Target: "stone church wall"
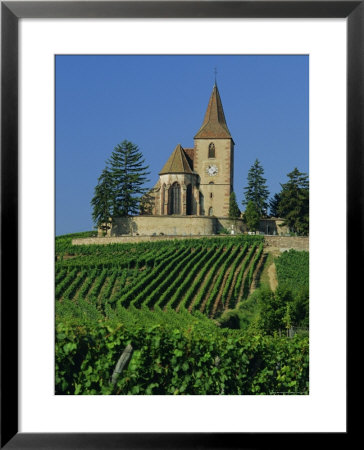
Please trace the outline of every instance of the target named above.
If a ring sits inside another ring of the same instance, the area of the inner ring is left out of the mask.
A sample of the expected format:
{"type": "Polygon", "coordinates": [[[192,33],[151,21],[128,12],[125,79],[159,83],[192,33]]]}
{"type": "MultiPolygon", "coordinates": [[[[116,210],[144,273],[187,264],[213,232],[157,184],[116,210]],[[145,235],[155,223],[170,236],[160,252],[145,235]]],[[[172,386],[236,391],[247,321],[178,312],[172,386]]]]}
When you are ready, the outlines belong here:
{"type": "MultiPolygon", "coordinates": [[[[149,215],[147,216],[137,216],[130,218],[122,218],[116,219],[111,230],[107,233],[109,237],[126,235],[133,236],[156,236],[160,235],[171,236],[213,235],[227,230],[231,234],[240,234],[248,231],[242,219],[231,220],[225,217],[187,216],[159,216],[149,215]]],[[[266,219],[260,221],[260,233],[272,235],[283,235],[288,232],[288,228],[279,226],[283,221],[279,219],[266,219]]],[[[102,237],[102,231],[98,234],[102,237]]]]}
{"type": "Polygon", "coordinates": [[[116,219],[111,231],[110,236],[130,235],[149,236],[157,235],[178,236],[201,235],[211,235],[215,234],[216,224],[215,225],[216,219],[208,217],[178,216],[138,216],[131,218],[122,218],[116,219]]]}

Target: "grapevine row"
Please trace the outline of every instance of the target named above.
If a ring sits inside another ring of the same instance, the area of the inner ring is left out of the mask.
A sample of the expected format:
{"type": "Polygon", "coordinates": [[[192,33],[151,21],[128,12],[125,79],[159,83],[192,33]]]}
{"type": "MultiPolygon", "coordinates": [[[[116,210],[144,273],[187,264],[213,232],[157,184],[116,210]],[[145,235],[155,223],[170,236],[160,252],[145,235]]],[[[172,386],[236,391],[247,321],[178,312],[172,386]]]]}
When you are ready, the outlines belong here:
{"type": "Polygon", "coordinates": [[[214,284],[205,307],[205,313],[210,314],[214,305],[214,300],[218,297],[220,290],[222,284],[227,270],[231,264],[234,259],[240,251],[240,246],[237,246],[230,254],[222,266],[220,270],[217,278],[214,284]]]}
{"type": "Polygon", "coordinates": [[[137,295],[145,290],[149,290],[150,285],[157,278],[163,270],[167,269],[171,267],[175,264],[176,260],[179,261],[189,255],[190,248],[183,248],[177,255],[173,255],[169,258],[164,261],[158,266],[139,281],[131,290],[120,297],[118,301],[119,305],[127,306],[137,295]]]}
{"type": "MultiPolygon", "coordinates": [[[[211,269],[201,289],[198,293],[193,306],[193,309],[197,309],[203,301],[205,299],[206,295],[211,287],[212,280],[213,280],[216,273],[223,260],[227,257],[232,250],[234,244],[230,244],[225,251],[221,253],[220,257],[216,260],[211,269]]],[[[203,304],[202,307],[204,306],[203,304]]]]}
{"type": "Polygon", "coordinates": [[[145,299],[143,304],[146,306],[152,306],[159,305],[161,306],[165,304],[165,298],[169,295],[171,286],[174,285],[175,280],[178,278],[180,273],[183,273],[184,269],[189,263],[189,261],[194,261],[199,258],[202,251],[202,247],[200,246],[195,249],[195,250],[191,259],[191,255],[189,255],[185,258],[177,265],[172,264],[170,268],[165,270],[164,272],[160,274],[160,278],[156,284],[155,289],[145,299]]]}
{"type": "Polygon", "coordinates": [[[181,307],[185,307],[186,303],[190,297],[190,296],[183,297],[187,290],[188,286],[191,286],[192,281],[203,266],[207,265],[208,261],[210,260],[212,255],[217,251],[215,246],[208,250],[205,254],[197,263],[198,264],[192,265],[191,269],[183,280],[181,284],[179,284],[170,301],[168,304],[171,308],[176,308],[178,304],[177,312],[181,307]],[[180,305],[177,303],[180,302],[180,305]]]}

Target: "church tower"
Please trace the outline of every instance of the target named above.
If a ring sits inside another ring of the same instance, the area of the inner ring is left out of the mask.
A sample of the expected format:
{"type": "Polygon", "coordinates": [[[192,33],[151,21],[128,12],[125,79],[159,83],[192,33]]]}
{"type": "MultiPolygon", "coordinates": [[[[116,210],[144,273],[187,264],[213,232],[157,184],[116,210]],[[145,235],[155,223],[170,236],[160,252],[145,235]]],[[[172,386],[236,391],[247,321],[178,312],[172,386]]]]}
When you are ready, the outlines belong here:
{"type": "Polygon", "coordinates": [[[198,215],[222,217],[228,217],[229,213],[229,201],[230,195],[233,190],[234,156],[234,142],[227,126],[226,121],[218,88],[215,82],[204,119],[202,126],[194,137],[194,171],[199,174],[199,208],[198,215]]]}

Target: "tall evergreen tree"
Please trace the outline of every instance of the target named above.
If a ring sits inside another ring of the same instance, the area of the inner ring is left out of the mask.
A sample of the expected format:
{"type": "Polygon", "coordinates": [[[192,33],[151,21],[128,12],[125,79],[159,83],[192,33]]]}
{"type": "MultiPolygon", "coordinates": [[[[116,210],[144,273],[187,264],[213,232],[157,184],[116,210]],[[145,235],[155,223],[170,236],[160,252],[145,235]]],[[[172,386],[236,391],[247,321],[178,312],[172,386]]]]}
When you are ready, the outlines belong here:
{"type": "Polygon", "coordinates": [[[268,206],[268,202],[269,192],[266,184],[266,180],[263,176],[264,174],[264,170],[260,163],[258,159],[256,159],[255,162],[248,172],[248,177],[247,179],[248,183],[247,187],[244,188],[245,192],[245,198],[242,203],[246,207],[250,201],[253,202],[260,216],[266,214],[268,206]]]}
{"type": "Polygon", "coordinates": [[[281,198],[279,193],[276,193],[269,201],[270,216],[271,215],[277,217],[279,216],[278,207],[279,207],[280,199],[281,198]]]}
{"type": "Polygon", "coordinates": [[[283,224],[289,227],[291,231],[300,235],[308,235],[309,231],[309,183],[307,174],[299,172],[300,171],[296,168],[288,174],[289,181],[285,184],[281,184],[282,188],[280,195],[281,198],[279,203],[278,210],[280,216],[285,219],[283,224]]]}
{"type": "Polygon", "coordinates": [[[141,199],[148,189],[142,186],[150,180],[146,177],[150,172],[137,145],[125,140],[115,147],[108,162],[113,181],[114,193],[114,217],[125,217],[139,213],[139,207],[141,199]]]}
{"type": "Polygon", "coordinates": [[[240,217],[240,211],[237,203],[236,198],[235,192],[231,192],[229,202],[229,218],[232,219],[236,219],[240,217]]]}
{"type": "Polygon", "coordinates": [[[243,219],[246,224],[249,231],[256,231],[259,229],[260,219],[260,215],[258,210],[254,202],[253,201],[249,201],[246,210],[244,214],[243,219]]]}
{"type": "Polygon", "coordinates": [[[105,231],[110,228],[110,223],[113,215],[114,207],[113,180],[110,172],[108,168],[105,168],[102,173],[98,179],[98,183],[95,189],[94,196],[91,201],[91,204],[93,208],[92,217],[94,222],[97,226],[105,231]]]}

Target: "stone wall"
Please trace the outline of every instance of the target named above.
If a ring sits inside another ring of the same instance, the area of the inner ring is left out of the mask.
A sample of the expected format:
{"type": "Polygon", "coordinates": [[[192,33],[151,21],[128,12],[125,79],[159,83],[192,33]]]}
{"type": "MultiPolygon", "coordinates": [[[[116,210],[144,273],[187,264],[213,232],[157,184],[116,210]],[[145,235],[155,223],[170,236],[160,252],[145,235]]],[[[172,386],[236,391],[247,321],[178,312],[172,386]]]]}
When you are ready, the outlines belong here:
{"type": "Polygon", "coordinates": [[[226,235],[221,235],[201,236],[203,235],[195,236],[144,236],[137,236],[123,235],[125,236],[110,237],[78,238],[72,240],[72,245],[88,245],[92,244],[103,245],[118,243],[119,244],[128,243],[151,242],[166,240],[176,240],[195,239],[199,239],[209,237],[215,238],[218,237],[226,237],[226,235]]]}
{"type": "MultiPolygon", "coordinates": [[[[126,218],[115,219],[112,229],[108,231],[108,236],[120,236],[124,235],[137,236],[157,236],[155,235],[176,236],[209,235],[213,235],[225,230],[232,234],[240,234],[248,231],[242,219],[238,219],[232,220],[225,217],[191,216],[185,216],[145,215],[126,218]]],[[[279,227],[283,220],[271,218],[273,219],[263,219],[260,223],[260,233],[271,235],[282,235],[288,232],[287,227],[279,227]]],[[[99,230],[99,237],[103,236],[102,230],[99,230]]]]}
{"type": "Polygon", "coordinates": [[[267,251],[278,252],[282,252],[291,249],[302,251],[302,250],[309,251],[309,237],[301,237],[279,236],[264,236],[265,244],[267,251]]]}
{"type": "Polygon", "coordinates": [[[247,231],[247,226],[243,223],[242,219],[238,219],[232,220],[227,218],[219,217],[220,218],[216,218],[216,227],[215,229],[217,233],[223,229],[229,230],[227,231],[232,232],[234,232],[231,234],[239,234],[243,233],[247,231]]]}
{"type": "MultiPolygon", "coordinates": [[[[122,243],[155,242],[153,241],[167,240],[171,240],[175,239],[179,240],[186,239],[186,236],[136,236],[124,235],[126,236],[110,237],[86,238],[79,238],[71,240],[73,245],[105,244],[122,243]]],[[[279,253],[290,249],[309,251],[309,237],[304,237],[266,236],[264,238],[266,251],[279,253]]],[[[201,236],[188,236],[188,238],[195,239],[199,239],[205,237],[226,237],[223,235],[201,236]]]]}
{"type": "Polygon", "coordinates": [[[214,218],[190,216],[138,216],[131,218],[120,218],[115,220],[111,230],[110,236],[130,235],[149,236],[161,235],[172,236],[208,235],[215,234],[216,227],[214,218]]]}
{"type": "Polygon", "coordinates": [[[259,231],[264,234],[267,235],[280,235],[289,234],[289,228],[286,226],[282,226],[282,225],[284,221],[283,219],[275,218],[270,218],[268,219],[261,219],[260,222],[259,231]]]}

